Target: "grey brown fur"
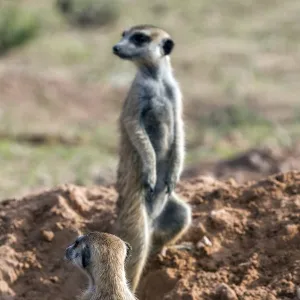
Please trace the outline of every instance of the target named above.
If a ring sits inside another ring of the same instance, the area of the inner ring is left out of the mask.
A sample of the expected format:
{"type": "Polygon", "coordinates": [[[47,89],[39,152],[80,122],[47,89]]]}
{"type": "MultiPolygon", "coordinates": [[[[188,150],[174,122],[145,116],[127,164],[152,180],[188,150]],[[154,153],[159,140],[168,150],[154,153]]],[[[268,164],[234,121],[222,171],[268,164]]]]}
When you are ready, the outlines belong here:
{"type": "Polygon", "coordinates": [[[172,50],[174,43],[167,32],[154,26],[146,25],[139,25],[124,31],[122,40],[113,47],[113,52],[121,58],[129,60],[136,64],[138,70],[127,97],[125,100],[120,118],[120,155],[116,185],[119,195],[117,203],[118,215],[116,234],[132,246],[132,255],[126,266],[127,277],[133,291],[135,291],[150,251],[154,252],[159,251],[167,244],[174,242],[185,232],[191,221],[191,208],[175,194],[174,189],[182,171],[184,156],[184,136],[182,114],[181,92],[172,72],[169,55],[172,50]],[[141,33],[144,37],[136,36],[141,33]]]}
{"type": "Polygon", "coordinates": [[[65,258],[71,262],[87,275],[89,282],[89,286],[79,299],[82,300],[134,300],[136,299],[128,287],[125,272],[125,262],[128,257],[131,247],[119,238],[111,234],[95,232],[93,232],[77,238],[73,244],[66,249],[65,258]]]}

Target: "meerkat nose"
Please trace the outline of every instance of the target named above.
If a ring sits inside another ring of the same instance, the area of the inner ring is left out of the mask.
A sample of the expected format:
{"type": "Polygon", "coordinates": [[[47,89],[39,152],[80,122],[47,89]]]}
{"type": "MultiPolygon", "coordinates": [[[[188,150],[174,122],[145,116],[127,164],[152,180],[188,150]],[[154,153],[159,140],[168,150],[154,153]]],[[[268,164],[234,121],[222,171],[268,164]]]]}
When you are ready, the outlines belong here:
{"type": "Polygon", "coordinates": [[[71,255],[72,249],[70,246],[66,249],[64,258],[67,260],[71,260],[72,255],[71,257],[71,255]]]}
{"type": "Polygon", "coordinates": [[[113,49],[113,53],[116,54],[118,54],[120,50],[120,47],[116,45],[111,49],[113,49]]]}

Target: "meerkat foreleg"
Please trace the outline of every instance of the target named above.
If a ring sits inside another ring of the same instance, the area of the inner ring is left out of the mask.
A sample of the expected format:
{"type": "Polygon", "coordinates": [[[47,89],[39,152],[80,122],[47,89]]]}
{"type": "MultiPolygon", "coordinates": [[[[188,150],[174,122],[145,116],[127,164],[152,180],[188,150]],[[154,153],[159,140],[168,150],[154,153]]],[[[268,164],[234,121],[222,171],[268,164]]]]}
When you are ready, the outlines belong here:
{"type": "Polygon", "coordinates": [[[128,135],[132,143],[139,154],[141,158],[143,166],[142,173],[142,181],[145,188],[147,190],[151,193],[153,193],[156,182],[156,155],[150,140],[144,128],[139,119],[140,118],[129,118],[124,121],[125,127],[128,132],[128,135]]]}
{"type": "Polygon", "coordinates": [[[179,180],[183,167],[184,155],[184,139],[183,126],[182,121],[178,120],[175,124],[174,129],[175,134],[175,138],[173,146],[171,150],[171,153],[169,163],[169,170],[166,177],[167,193],[170,195],[173,191],[175,189],[176,185],[179,180]]]}

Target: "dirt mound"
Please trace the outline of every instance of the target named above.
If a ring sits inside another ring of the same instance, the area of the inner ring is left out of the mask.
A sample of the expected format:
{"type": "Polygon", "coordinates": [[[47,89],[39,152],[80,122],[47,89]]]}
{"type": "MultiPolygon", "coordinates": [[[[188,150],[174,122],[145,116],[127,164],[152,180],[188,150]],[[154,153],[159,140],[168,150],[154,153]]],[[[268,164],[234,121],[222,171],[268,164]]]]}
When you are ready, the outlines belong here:
{"type": "MultiPolygon", "coordinates": [[[[170,299],[251,300],[297,299],[300,293],[300,240],[299,230],[300,206],[300,172],[290,172],[273,176],[261,181],[239,185],[234,181],[220,182],[208,177],[199,177],[181,183],[178,189],[179,193],[189,201],[193,208],[193,225],[181,242],[182,249],[169,248],[166,252],[150,259],[141,283],[139,295],[140,300],[170,299]]],[[[78,233],[92,230],[109,231],[114,220],[114,206],[116,195],[112,187],[102,187],[91,189],[72,186],[63,186],[56,189],[22,199],[5,201],[0,204],[0,299],[36,300],[41,299],[73,299],[84,285],[81,274],[63,261],[64,249],[78,233]]]]}
{"type": "Polygon", "coordinates": [[[88,190],[84,188],[69,185],[19,200],[10,200],[2,202],[0,208],[0,299],[31,299],[68,299],[75,298],[79,291],[82,281],[81,275],[63,260],[64,248],[81,232],[97,230],[104,231],[109,231],[114,217],[113,213],[115,196],[114,189],[107,187],[88,190]],[[79,287],[74,290],[74,286],[79,287]]]}
{"type": "Polygon", "coordinates": [[[233,177],[237,182],[242,183],[251,180],[258,180],[276,173],[283,172],[300,169],[300,146],[298,142],[289,147],[271,147],[267,146],[259,148],[254,148],[233,156],[231,158],[214,162],[204,162],[199,165],[189,167],[184,171],[183,178],[189,178],[202,175],[210,175],[219,180],[226,180],[233,177]]]}

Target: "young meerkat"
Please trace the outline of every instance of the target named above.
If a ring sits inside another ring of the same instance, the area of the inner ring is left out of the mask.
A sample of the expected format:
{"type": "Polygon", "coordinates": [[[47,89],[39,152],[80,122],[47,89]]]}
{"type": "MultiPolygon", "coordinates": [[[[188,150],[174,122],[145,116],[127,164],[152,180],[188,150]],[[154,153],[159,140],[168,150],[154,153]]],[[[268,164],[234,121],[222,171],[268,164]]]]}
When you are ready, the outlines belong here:
{"type": "Polygon", "coordinates": [[[120,143],[119,161],[116,186],[119,196],[117,203],[118,214],[116,234],[132,246],[132,255],[126,266],[127,277],[133,291],[136,290],[140,277],[150,251],[154,252],[159,251],[166,245],[177,241],[188,227],[191,221],[191,208],[175,194],[174,189],[182,171],[184,156],[184,134],[182,116],[182,105],[180,88],[173,75],[169,56],[174,48],[174,42],[168,33],[157,27],[150,25],[138,25],[124,31],[121,39],[113,48],[113,53],[122,59],[131,61],[137,66],[137,73],[124,103],[120,118],[120,130],[121,134],[120,143]]]}
{"type": "Polygon", "coordinates": [[[77,238],[74,243],[67,248],[65,252],[65,258],[76,266],[85,273],[89,279],[89,286],[88,288],[79,299],[82,300],[134,300],[136,299],[128,287],[125,272],[125,262],[129,256],[131,249],[130,245],[119,238],[111,234],[96,232],[92,232],[77,238]]]}

